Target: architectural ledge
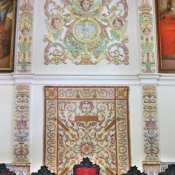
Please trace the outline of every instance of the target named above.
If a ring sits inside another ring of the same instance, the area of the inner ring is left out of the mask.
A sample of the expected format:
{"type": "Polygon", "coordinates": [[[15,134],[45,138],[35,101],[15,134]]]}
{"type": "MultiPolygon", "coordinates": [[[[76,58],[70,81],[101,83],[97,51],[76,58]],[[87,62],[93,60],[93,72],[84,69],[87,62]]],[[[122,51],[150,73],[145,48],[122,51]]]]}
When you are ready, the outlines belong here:
{"type": "Polygon", "coordinates": [[[148,84],[152,84],[157,85],[158,84],[158,80],[159,80],[161,74],[138,74],[138,75],[140,82],[141,85],[148,84]]]}
{"type": "Polygon", "coordinates": [[[175,86],[175,74],[161,74],[158,84],[162,86],[175,86]]]}
{"type": "Polygon", "coordinates": [[[0,74],[0,85],[5,85],[10,84],[8,85],[12,84],[13,86],[14,82],[14,79],[10,73],[2,73],[4,74],[0,74]]]}
{"type": "Polygon", "coordinates": [[[26,74],[20,73],[4,73],[0,74],[0,84],[3,85],[27,84],[40,85],[125,85],[129,86],[136,85],[150,85],[175,86],[175,74],[138,74],[128,75],[130,74],[112,75],[73,75],[47,74],[38,74],[30,73],[26,74]]]}
{"type": "Polygon", "coordinates": [[[35,74],[33,73],[24,74],[20,73],[21,74],[17,73],[12,73],[12,75],[15,81],[15,84],[33,84],[33,79],[35,74]]]}
{"type": "Polygon", "coordinates": [[[42,84],[59,85],[57,84],[63,85],[67,85],[65,84],[72,85],[139,85],[139,80],[137,75],[46,75],[36,74],[34,78],[34,83],[37,84],[42,84]]]}

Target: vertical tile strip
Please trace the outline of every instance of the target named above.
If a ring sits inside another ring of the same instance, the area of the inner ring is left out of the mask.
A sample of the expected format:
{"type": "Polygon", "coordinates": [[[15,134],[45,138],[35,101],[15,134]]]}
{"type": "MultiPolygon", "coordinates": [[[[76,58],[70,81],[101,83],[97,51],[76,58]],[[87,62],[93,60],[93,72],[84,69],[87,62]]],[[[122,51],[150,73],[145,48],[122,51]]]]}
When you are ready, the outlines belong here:
{"type": "Polygon", "coordinates": [[[27,73],[32,72],[32,54],[33,32],[33,23],[34,15],[33,17],[34,11],[34,0],[23,0],[25,1],[20,0],[19,3],[18,22],[18,31],[19,31],[17,39],[17,59],[16,72],[21,73],[27,73]]]}
{"type": "Polygon", "coordinates": [[[14,139],[13,158],[12,169],[17,172],[18,171],[24,171],[25,174],[30,174],[29,152],[29,133],[30,109],[30,86],[26,85],[17,85],[16,87],[15,106],[14,126],[14,139]]]}
{"type": "Polygon", "coordinates": [[[140,35],[139,33],[140,39],[139,41],[140,45],[140,49],[141,67],[141,73],[155,73],[155,60],[154,56],[155,54],[154,45],[155,45],[154,41],[154,37],[153,33],[154,31],[153,18],[153,9],[152,0],[138,0],[138,4],[139,16],[138,14],[139,22],[139,27],[140,35]]]}
{"type": "Polygon", "coordinates": [[[144,151],[145,161],[159,161],[160,157],[159,143],[159,137],[158,122],[157,103],[157,87],[152,85],[146,85],[142,87],[143,109],[143,117],[144,127],[143,125],[144,139],[143,145],[144,151]]]}

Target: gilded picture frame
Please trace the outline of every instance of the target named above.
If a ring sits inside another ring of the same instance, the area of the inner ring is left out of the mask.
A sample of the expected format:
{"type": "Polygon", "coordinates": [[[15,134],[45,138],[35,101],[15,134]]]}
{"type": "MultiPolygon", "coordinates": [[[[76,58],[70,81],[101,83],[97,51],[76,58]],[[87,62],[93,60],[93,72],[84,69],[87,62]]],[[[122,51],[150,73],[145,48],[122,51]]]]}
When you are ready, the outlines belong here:
{"type": "Polygon", "coordinates": [[[0,3],[0,72],[13,72],[14,68],[14,51],[15,45],[14,47],[15,35],[15,30],[16,14],[17,0],[1,0],[0,3]]]}
{"type": "Polygon", "coordinates": [[[161,73],[175,73],[175,10],[174,8],[175,4],[175,0],[155,0],[156,17],[157,27],[157,33],[158,53],[158,72],[161,73]]]}

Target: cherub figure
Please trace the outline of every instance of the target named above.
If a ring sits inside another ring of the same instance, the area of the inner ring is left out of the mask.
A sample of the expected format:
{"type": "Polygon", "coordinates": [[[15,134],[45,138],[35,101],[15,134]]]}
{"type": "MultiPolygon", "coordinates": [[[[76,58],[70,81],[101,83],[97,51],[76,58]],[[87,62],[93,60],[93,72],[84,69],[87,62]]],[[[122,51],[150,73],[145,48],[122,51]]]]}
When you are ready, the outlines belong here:
{"type": "Polygon", "coordinates": [[[55,41],[56,40],[57,40],[61,37],[63,30],[63,23],[61,19],[57,17],[53,17],[55,18],[52,18],[52,20],[50,24],[48,20],[45,20],[46,26],[49,33],[50,34],[44,36],[47,38],[49,38],[53,37],[55,41]]]}
{"type": "Polygon", "coordinates": [[[26,27],[24,27],[21,31],[21,33],[24,35],[22,36],[27,36],[29,33],[29,29],[26,27]]]}
{"type": "Polygon", "coordinates": [[[75,15],[78,16],[79,16],[83,17],[85,14],[86,18],[87,16],[90,17],[96,17],[93,15],[100,15],[100,8],[101,4],[100,1],[98,1],[94,3],[92,2],[94,1],[88,0],[82,0],[79,2],[78,2],[75,0],[73,0],[72,3],[71,7],[70,5],[69,8],[70,12],[75,15]]]}
{"type": "Polygon", "coordinates": [[[117,40],[124,39],[128,38],[126,37],[128,36],[124,35],[126,31],[127,27],[127,21],[124,23],[121,18],[117,17],[113,18],[109,23],[109,24],[111,28],[111,34],[112,38],[113,38],[117,40]]]}
{"type": "Polygon", "coordinates": [[[113,24],[113,26],[115,30],[119,30],[123,25],[123,21],[119,18],[115,18],[117,19],[114,19],[113,24]]]}
{"type": "Polygon", "coordinates": [[[59,18],[53,18],[52,21],[52,26],[56,29],[60,29],[61,25],[61,22],[59,18]]]}
{"type": "Polygon", "coordinates": [[[145,36],[149,36],[151,32],[152,31],[148,28],[144,28],[146,29],[142,29],[144,30],[142,31],[145,36]]]}
{"type": "Polygon", "coordinates": [[[82,0],[80,4],[83,10],[87,12],[90,8],[92,5],[90,0],[82,0]]]}

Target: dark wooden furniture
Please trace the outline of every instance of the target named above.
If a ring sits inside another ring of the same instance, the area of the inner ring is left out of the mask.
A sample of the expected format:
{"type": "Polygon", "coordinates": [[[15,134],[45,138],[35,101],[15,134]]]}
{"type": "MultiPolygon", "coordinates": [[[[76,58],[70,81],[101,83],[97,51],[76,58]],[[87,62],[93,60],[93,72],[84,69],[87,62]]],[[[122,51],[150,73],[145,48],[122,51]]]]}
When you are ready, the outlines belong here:
{"type": "Polygon", "coordinates": [[[51,173],[51,171],[47,169],[49,168],[46,166],[41,166],[41,168],[37,171],[39,172],[34,172],[30,174],[33,175],[57,175],[55,173],[51,173]]]}
{"type": "Polygon", "coordinates": [[[157,175],[175,175],[175,164],[171,164],[167,166],[169,167],[166,169],[165,168],[165,172],[161,172],[157,175]]]}
{"type": "Polygon", "coordinates": [[[90,172],[92,175],[100,175],[100,169],[99,165],[95,164],[91,164],[93,163],[90,161],[88,157],[82,159],[84,160],[78,164],[74,165],[73,170],[73,175],[79,175],[79,171],[80,173],[81,174],[86,174],[90,172]]]}
{"type": "Polygon", "coordinates": [[[140,171],[141,170],[138,170],[136,166],[131,166],[129,171],[126,173],[121,175],[147,175],[147,174],[143,172],[142,174],[140,171]]]}
{"type": "Polygon", "coordinates": [[[15,175],[17,174],[12,171],[9,171],[9,169],[7,169],[5,164],[3,163],[1,164],[0,165],[0,175],[15,175]]]}

